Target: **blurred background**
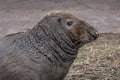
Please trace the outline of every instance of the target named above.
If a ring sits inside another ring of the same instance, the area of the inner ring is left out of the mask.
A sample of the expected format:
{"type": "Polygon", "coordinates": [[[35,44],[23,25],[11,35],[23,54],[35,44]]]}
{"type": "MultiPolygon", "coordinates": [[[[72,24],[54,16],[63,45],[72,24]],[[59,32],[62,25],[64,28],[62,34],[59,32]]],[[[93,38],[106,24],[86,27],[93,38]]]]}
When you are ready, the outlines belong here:
{"type": "Polygon", "coordinates": [[[32,28],[47,12],[57,10],[64,10],[68,12],[69,12],[77,17],[86,21],[95,27],[99,32],[104,33],[109,33],[107,32],[114,33],[119,33],[120,31],[120,0],[0,0],[0,37],[4,36],[4,35],[21,31],[24,31],[25,29],[32,28]]]}

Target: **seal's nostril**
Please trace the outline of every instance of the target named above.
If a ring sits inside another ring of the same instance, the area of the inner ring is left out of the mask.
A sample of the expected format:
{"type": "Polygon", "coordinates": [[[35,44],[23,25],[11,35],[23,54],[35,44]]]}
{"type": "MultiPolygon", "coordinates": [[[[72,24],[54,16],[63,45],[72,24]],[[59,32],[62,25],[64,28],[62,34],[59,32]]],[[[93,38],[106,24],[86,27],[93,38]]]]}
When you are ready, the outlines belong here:
{"type": "Polygon", "coordinates": [[[97,39],[99,36],[98,30],[97,32],[95,29],[95,34],[97,39]]]}
{"type": "Polygon", "coordinates": [[[96,30],[94,33],[94,34],[96,40],[99,36],[99,34],[96,30]]]}
{"type": "Polygon", "coordinates": [[[99,37],[99,33],[97,32],[96,31],[97,37],[98,38],[99,37]]]}

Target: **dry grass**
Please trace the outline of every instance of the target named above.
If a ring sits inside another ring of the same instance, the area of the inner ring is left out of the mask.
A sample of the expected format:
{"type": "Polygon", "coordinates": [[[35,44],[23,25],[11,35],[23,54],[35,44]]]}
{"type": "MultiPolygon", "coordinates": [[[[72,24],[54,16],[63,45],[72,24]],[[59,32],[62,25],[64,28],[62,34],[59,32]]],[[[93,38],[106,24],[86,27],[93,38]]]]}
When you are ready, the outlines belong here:
{"type": "Polygon", "coordinates": [[[105,34],[105,33],[100,35],[99,39],[94,42],[88,44],[81,48],[80,48],[77,59],[76,59],[71,68],[65,80],[120,80],[120,33],[112,34],[114,33],[107,33],[105,34]]]}

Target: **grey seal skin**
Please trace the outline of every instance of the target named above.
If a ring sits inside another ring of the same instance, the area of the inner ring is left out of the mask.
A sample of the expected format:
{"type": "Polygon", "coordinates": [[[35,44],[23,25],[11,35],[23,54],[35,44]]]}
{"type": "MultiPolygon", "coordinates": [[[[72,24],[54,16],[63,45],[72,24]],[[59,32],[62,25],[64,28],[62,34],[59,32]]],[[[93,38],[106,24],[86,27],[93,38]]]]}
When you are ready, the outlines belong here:
{"type": "Polygon", "coordinates": [[[31,29],[25,32],[21,32],[13,34],[11,34],[1,38],[0,41],[0,80],[63,80],[69,69],[71,65],[75,59],[77,55],[78,49],[83,46],[83,45],[92,41],[93,41],[98,38],[98,32],[90,25],[86,22],[77,18],[70,14],[63,11],[54,11],[49,13],[45,16],[31,29]]]}

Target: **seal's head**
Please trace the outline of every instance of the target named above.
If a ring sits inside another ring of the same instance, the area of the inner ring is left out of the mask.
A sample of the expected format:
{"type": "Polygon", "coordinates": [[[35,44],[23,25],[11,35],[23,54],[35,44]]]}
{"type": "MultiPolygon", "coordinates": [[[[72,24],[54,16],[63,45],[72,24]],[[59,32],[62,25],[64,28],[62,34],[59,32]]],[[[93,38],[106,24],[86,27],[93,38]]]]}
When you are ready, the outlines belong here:
{"type": "MultiPolygon", "coordinates": [[[[74,44],[77,45],[82,44],[82,45],[89,42],[93,41],[98,38],[98,33],[95,28],[83,20],[77,18],[71,14],[67,13],[63,11],[55,11],[48,13],[47,16],[44,17],[45,21],[46,19],[46,24],[50,25],[50,27],[53,31],[55,35],[56,34],[58,33],[62,35],[59,36],[64,36],[63,32],[68,36],[69,36],[69,37],[74,44]],[[54,32],[58,32],[56,33],[54,32]]],[[[64,38],[66,37],[62,37],[64,38]]]]}

